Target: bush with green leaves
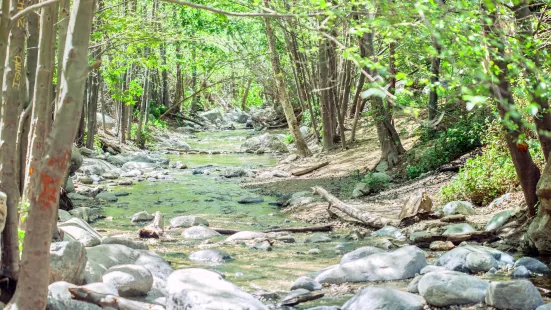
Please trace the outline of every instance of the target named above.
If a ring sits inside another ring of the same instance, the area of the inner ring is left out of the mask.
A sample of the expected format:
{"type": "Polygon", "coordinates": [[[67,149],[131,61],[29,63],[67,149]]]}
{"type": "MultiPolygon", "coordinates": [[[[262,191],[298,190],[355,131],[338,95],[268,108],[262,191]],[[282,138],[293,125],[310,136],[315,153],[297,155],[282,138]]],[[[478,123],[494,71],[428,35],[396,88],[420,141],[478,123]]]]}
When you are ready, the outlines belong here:
{"type": "Polygon", "coordinates": [[[467,160],[466,164],[458,174],[456,179],[446,186],[441,188],[440,195],[445,202],[457,200],[466,200],[478,205],[486,205],[496,198],[502,195],[512,188],[518,186],[518,181],[515,169],[509,154],[506,148],[494,143],[485,148],[483,154],[467,160]]]}
{"type": "Polygon", "coordinates": [[[428,134],[422,134],[421,139],[421,143],[411,151],[406,170],[408,178],[415,178],[426,172],[433,170],[473,149],[482,145],[482,137],[487,126],[484,121],[472,121],[468,119],[453,124],[444,131],[436,133],[436,139],[430,140],[428,134]],[[421,152],[420,156],[411,155],[417,152],[421,152]]]}
{"type": "Polygon", "coordinates": [[[385,173],[373,172],[365,176],[362,180],[362,182],[367,184],[369,188],[371,193],[376,193],[381,191],[387,188],[391,180],[391,177],[385,173]]]}

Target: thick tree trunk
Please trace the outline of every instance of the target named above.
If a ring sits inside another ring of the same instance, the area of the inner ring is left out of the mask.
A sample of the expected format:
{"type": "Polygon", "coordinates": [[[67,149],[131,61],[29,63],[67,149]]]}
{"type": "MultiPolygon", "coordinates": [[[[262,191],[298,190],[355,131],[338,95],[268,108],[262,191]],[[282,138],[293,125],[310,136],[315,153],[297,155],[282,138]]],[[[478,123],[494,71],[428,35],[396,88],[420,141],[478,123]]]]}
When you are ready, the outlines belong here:
{"type": "Polygon", "coordinates": [[[334,110],[335,100],[334,93],[332,89],[335,88],[335,84],[333,73],[334,71],[332,58],[334,53],[331,53],[332,46],[327,39],[323,38],[320,42],[319,55],[319,73],[320,103],[323,132],[323,146],[324,150],[328,151],[334,148],[335,122],[335,115],[334,110]]]}
{"type": "MultiPolygon", "coordinates": [[[[541,84],[542,77],[540,76],[541,66],[541,62],[539,58],[540,53],[529,51],[525,53],[527,58],[531,60],[533,64],[525,63],[526,73],[530,80],[529,87],[527,87],[528,94],[529,99],[538,106],[538,113],[533,117],[536,127],[538,136],[546,162],[549,161],[549,157],[551,150],[551,114],[549,102],[542,91],[538,90],[541,84]]],[[[519,3],[513,10],[517,21],[521,29],[517,33],[517,37],[521,47],[530,46],[533,48],[534,43],[532,24],[532,13],[528,1],[524,0],[519,3]]]]}
{"type": "MultiPolygon", "coordinates": [[[[8,48],[9,31],[9,27],[10,15],[8,12],[10,12],[10,4],[11,0],[1,0],[0,17],[0,89],[4,84],[4,76],[5,66],[8,48]]],[[[0,106],[2,106],[2,96],[0,93],[0,106]]]]}
{"type": "MultiPolygon", "coordinates": [[[[288,95],[281,66],[276,44],[275,37],[269,18],[265,18],[264,21],[266,34],[270,51],[270,57],[280,100],[282,105],[289,128],[294,140],[297,150],[297,154],[302,157],[307,157],[312,155],[299,129],[296,117],[288,95]]],[[[264,0],[265,7],[269,5],[269,0],[264,0]]]]}
{"type": "MultiPolygon", "coordinates": [[[[8,42],[8,54],[4,74],[1,110],[2,114],[0,154],[1,161],[0,190],[7,195],[7,216],[5,228],[3,232],[3,247],[2,258],[3,276],[17,280],[19,267],[18,226],[19,222],[18,211],[18,205],[20,200],[19,167],[20,154],[17,153],[18,120],[24,100],[25,67],[24,69],[26,23],[24,19],[19,19],[12,27],[8,42]]],[[[12,17],[26,6],[17,0],[12,0],[9,8],[6,12],[10,12],[12,17]]]]}
{"type": "MultiPolygon", "coordinates": [[[[46,142],[46,150],[43,158],[35,169],[30,173],[32,192],[28,222],[24,243],[20,275],[15,296],[5,309],[45,309],[49,282],[49,251],[53,219],[55,215],[59,198],[59,190],[67,170],[71,152],[71,146],[75,136],[83,102],[85,75],[88,70],[88,48],[95,6],[95,0],[75,0],[66,43],[66,51],[63,58],[65,63],[61,79],[62,83],[60,106],[50,134],[46,142]]],[[[41,20],[43,25],[52,15],[46,14],[48,7],[42,10],[41,20]]]]}

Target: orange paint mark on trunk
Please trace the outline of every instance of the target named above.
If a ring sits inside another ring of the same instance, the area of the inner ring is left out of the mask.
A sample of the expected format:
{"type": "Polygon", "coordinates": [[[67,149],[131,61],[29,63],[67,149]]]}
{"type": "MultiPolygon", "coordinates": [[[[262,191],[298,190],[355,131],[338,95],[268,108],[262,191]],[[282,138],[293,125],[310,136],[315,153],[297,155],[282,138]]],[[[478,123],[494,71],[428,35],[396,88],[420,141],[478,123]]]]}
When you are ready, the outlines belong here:
{"type": "Polygon", "coordinates": [[[39,197],[39,204],[50,208],[56,205],[57,201],[57,196],[55,196],[59,194],[59,180],[58,180],[47,174],[41,174],[42,190],[39,197]]]}

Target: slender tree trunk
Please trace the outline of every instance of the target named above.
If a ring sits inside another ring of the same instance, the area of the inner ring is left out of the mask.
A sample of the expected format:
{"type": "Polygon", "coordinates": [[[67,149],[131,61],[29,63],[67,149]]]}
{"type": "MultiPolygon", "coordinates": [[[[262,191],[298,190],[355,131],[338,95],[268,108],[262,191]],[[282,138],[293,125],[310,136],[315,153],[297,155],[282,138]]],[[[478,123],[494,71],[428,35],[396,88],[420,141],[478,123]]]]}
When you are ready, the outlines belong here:
{"type": "Polygon", "coordinates": [[[327,39],[323,38],[320,42],[319,57],[319,84],[321,96],[320,97],[320,103],[323,132],[323,149],[328,151],[334,148],[334,119],[333,106],[335,102],[331,88],[335,87],[332,76],[333,69],[331,68],[332,64],[331,59],[331,53],[330,51],[332,47],[330,43],[327,39]]]}
{"type": "Polygon", "coordinates": [[[241,107],[242,112],[247,110],[247,105],[246,107],[247,101],[247,100],[250,88],[252,82],[252,78],[249,78],[245,90],[242,100],[241,107]]]}
{"type": "Polygon", "coordinates": [[[107,132],[106,123],[106,96],[104,90],[105,83],[101,77],[100,78],[100,84],[99,95],[101,99],[101,111],[102,121],[102,125],[104,132],[107,132]]]}
{"type": "MultiPolygon", "coordinates": [[[[7,13],[10,12],[10,4],[11,0],[1,0],[0,17],[0,87],[3,87],[4,83],[4,74],[7,55],[8,48],[9,32],[9,28],[10,14],[7,13]]],[[[2,96],[0,93],[0,106],[2,106],[2,96]]],[[[0,111],[1,114],[1,108],[0,111]]]]}
{"type": "MultiPolygon", "coordinates": [[[[278,54],[274,33],[269,18],[264,18],[265,28],[268,44],[270,51],[270,57],[280,100],[286,117],[289,128],[294,139],[298,155],[302,157],[307,157],[312,155],[299,129],[297,120],[296,119],[293,108],[289,99],[278,54]]],[[[270,0],[264,0],[264,5],[268,6],[270,0]]]]}
{"type": "MultiPolygon", "coordinates": [[[[59,7],[60,8],[59,12],[58,35],[58,47],[57,54],[58,64],[57,71],[58,73],[63,72],[64,61],[63,57],[65,49],[65,45],[67,34],[70,18],[70,6],[71,0],[61,0],[59,7]]],[[[58,80],[56,87],[56,99],[54,111],[54,116],[57,111],[60,104],[59,101],[61,82],[58,80]]]]}
{"type": "MultiPolygon", "coordinates": [[[[77,124],[83,102],[84,84],[83,73],[88,72],[88,46],[95,6],[95,0],[75,0],[66,43],[66,52],[64,56],[65,68],[61,78],[62,82],[60,106],[50,134],[47,140],[45,155],[37,167],[30,175],[32,186],[31,202],[22,258],[20,279],[17,285],[16,293],[6,309],[45,309],[49,282],[49,251],[53,218],[56,212],[59,198],[59,189],[66,173],[71,152],[71,146],[76,134],[77,124]]],[[[44,21],[48,16],[45,8],[41,20],[44,21]]]]}
{"type": "Polygon", "coordinates": [[[87,136],[86,147],[89,149],[94,149],[94,139],[96,134],[97,122],[97,108],[99,88],[99,79],[97,71],[96,75],[92,77],[91,93],[91,97],[88,103],[87,118],[87,136]]]}
{"type": "MultiPolygon", "coordinates": [[[[3,275],[9,278],[17,279],[19,268],[18,227],[19,222],[18,211],[18,205],[20,200],[19,167],[20,154],[17,153],[18,122],[21,109],[25,98],[23,88],[25,77],[24,58],[26,19],[19,19],[12,27],[8,42],[8,56],[4,73],[3,97],[2,104],[1,132],[0,155],[1,161],[0,190],[7,195],[7,216],[6,223],[3,233],[3,248],[2,259],[3,275]]],[[[25,4],[17,0],[12,0],[9,11],[13,15],[25,8],[25,4]]]]}
{"type": "MultiPolygon", "coordinates": [[[[121,101],[120,106],[120,130],[119,143],[121,144],[125,144],[126,142],[127,112],[127,107],[125,102],[121,101]]],[[[122,81],[122,85],[121,90],[123,94],[127,92],[126,91],[128,87],[128,83],[127,78],[129,75],[129,70],[128,68],[124,75],[124,77],[122,81]]]]}
{"type": "MultiPolygon", "coordinates": [[[[196,56],[196,49],[194,45],[192,48],[192,79],[191,83],[192,93],[196,93],[197,77],[196,56]]],[[[198,109],[199,95],[197,95],[193,97],[190,112],[191,115],[195,115],[198,109]]]]}
{"type": "Polygon", "coordinates": [[[167,73],[167,71],[166,64],[167,66],[166,45],[162,43],[160,53],[161,51],[161,56],[164,68],[163,67],[162,74],[162,104],[168,108],[170,107],[169,96],[168,71],[167,73]]]}
{"type": "Polygon", "coordinates": [[[139,146],[140,144],[143,148],[144,144],[142,140],[142,128],[144,120],[144,116],[146,108],[146,101],[148,96],[149,88],[149,68],[146,68],[144,83],[144,90],[141,101],[140,102],[140,112],[138,124],[137,135],[136,140],[139,146]]]}
{"type": "Polygon", "coordinates": [[[184,95],[183,90],[183,79],[181,65],[180,61],[181,53],[180,46],[179,43],[176,47],[176,78],[175,95],[174,104],[179,104],[184,95]]]}
{"type": "Polygon", "coordinates": [[[437,55],[432,57],[431,62],[431,85],[429,95],[428,108],[428,112],[429,122],[433,122],[437,119],[438,105],[438,93],[437,93],[440,71],[440,64],[441,60],[440,57],[441,47],[434,36],[433,38],[433,46],[436,51],[437,55]]]}

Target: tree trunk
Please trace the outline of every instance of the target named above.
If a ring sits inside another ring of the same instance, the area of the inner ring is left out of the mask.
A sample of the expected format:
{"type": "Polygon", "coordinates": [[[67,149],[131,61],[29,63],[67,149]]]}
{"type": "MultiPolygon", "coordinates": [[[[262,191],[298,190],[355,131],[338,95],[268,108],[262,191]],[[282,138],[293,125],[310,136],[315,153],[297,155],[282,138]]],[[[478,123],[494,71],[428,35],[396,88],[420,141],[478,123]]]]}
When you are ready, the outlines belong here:
{"type": "Polygon", "coordinates": [[[160,49],[162,61],[164,67],[162,71],[162,103],[165,107],[170,108],[169,95],[168,73],[167,71],[166,64],[167,66],[166,46],[165,44],[161,44],[161,51],[160,49]]]}
{"type": "MultiPolygon", "coordinates": [[[[126,143],[126,139],[127,119],[127,108],[126,103],[122,100],[121,99],[120,106],[120,123],[119,142],[121,145],[126,143]]],[[[128,68],[124,75],[122,82],[121,89],[122,94],[125,94],[128,88],[128,81],[127,79],[129,75],[129,70],[128,68]]]]}
{"type": "Polygon", "coordinates": [[[245,90],[242,100],[241,107],[242,112],[247,110],[247,106],[246,105],[249,92],[252,81],[252,78],[249,78],[245,90]]]}
{"type": "Polygon", "coordinates": [[[490,16],[493,20],[493,24],[486,26],[485,31],[486,35],[496,34],[498,37],[492,37],[490,41],[497,53],[491,60],[499,70],[497,75],[498,85],[494,84],[492,89],[498,103],[498,110],[502,119],[513,123],[512,127],[504,124],[505,136],[508,148],[524,194],[525,200],[527,204],[529,216],[534,216],[538,199],[536,193],[537,184],[540,177],[540,170],[535,164],[532,159],[526,143],[519,138],[523,135],[523,125],[520,117],[516,117],[508,113],[515,104],[509,79],[508,64],[505,48],[503,45],[503,39],[499,37],[500,31],[500,27],[495,20],[495,13],[491,13],[490,16]]]}
{"type": "Polygon", "coordinates": [[[146,109],[146,101],[148,97],[149,89],[149,68],[146,68],[144,86],[144,91],[142,96],[142,100],[140,102],[140,112],[138,124],[137,135],[136,140],[138,145],[142,146],[143,148],[144,144],[142,140],[142,129],[144,120],[144,116],[146,109]]]}
{"type": "MultiPolygon", "coordinates": [[[[269,18],[264,18],[265,28],[268,44],[270,51],[270,57],[272,65],[279,96],[289,128],[294,139],[297,150],[297,154],[302,157],[307,157],[312,155],[299,129],[297,121],[287,91],[281,66],[276,44],[274,32],[271,26],[271,22],[269,18]]],[[[269,0],[264,0],[265,7],[269,5],[269,0]]]]}
{"type": "MultiPolygon", "coordinates": [[[[7,195],[7,214],[6,223],[3,233],[3,247],[2,258],[3,276],[17,280],[19,268],[18,226],[19,222],[18,211],[18,206],[20,199],[20,193],[19,160],[21,155],[17,153],[18,119],[24,100],[24,92],[22,88],[25,78],[24,56],[26,24],[25,19],[20,19],[12,27],[8,42],[8,54],[4,74],[1,113],[2,119],[0,153],[1,163],[0,190],[7,195]]],[[[11,12],[11,17],[26,6],[18,0],[11,0],[10,9],[4,12],[11,12]]]]}
{"type": "Polygon", "coordinates": [[[334,72],[333,64],[331,49],[333,48],[330,42],[326,38],[322,38],[320,42],[319,55],[319,86],[321,95],[320,98],[320,104],[322,120],[323,134],[323,146],[324,150],[328,151],[334,148],[335,120],[335,115],[334,110],[335,100],[334,93],[332,89],[335,88],[334,82],[335,83],[333,74],[334,72]]]}
{"type": "MultiPolygon", "coordinates": [[[[43,158],[36,169],[30,174],[32,191],[27,229],[24,242],[20,276],[18,281],[16,293],[5,309],[45,309],[46,305],[49,280],[49,251],[53,218],[56,212],[61,184],[66,173],[71,152],[71,147],[75,136],[83,102],[84,84],[83,74],[88,72],[88,48],[95,6],[95,0],[75,0],[66,45],[64,70],[61,77],[62,84],[60,106],[50,134],[46,142],[46,150],[43,158]]],[[[47,14],[49,8],[43,8],[41,19],[43,25],[53,16],[47,14]]]]}
{"type": "Polygon", "coordinates": [[[434,35],[432,39],[433,43],[433,47],[436,51],[436,55],[431,58],[431,83],[429,95],[428,108],[429,127],[437,118],[438,106],[438,92],[437,94],[440,71],[440,65],[441,61],[440,57],[441,47],[434,35]]]}
{"type": "Polygon", "coordinates": [[[88,103],[87,116],[87,136],[86,147],[89,149],[94,149],[94,141],[96,133],[97,123],[97,108],[99,88],[99,73],[92,77],[91,94],[91,98],[88,103]]]}
{"type": "MultiPolygon", "coordinates": [[[[3,12],[1,15],[0,13],[0,87],[3,87],[4,83],[4,76],[6,60],[8,48],[9,31],[9,27],[10,15],[5,13],[10,11],[10,4],[11,0],[1,0],[1,6],[0,11],[3,12]]],[[[0,108],[2,105],[3,98],[0,93],[0,108]]],[[[1,108],[0,112],[1,114],[1,108]]]]}
{"type": "Polygon", "coordinates": [[[183,90],[183,78],[180,60],[181,54],[180,46],[181,45],[177,44],[176,49],[176,77],[175,96],[174,103],[176,104],[180,102],[184,95],[183,90]]]}
{"type": "MultiPolygon", "coordinates": [[[[57,69],[58,75],[63,72],[65,44],[66,40],[67,34],[70,18],[70,7],[71,0],[61,0],[60,3],[58,30],[58,48],[57,53],[58,65],[57,69]]],[[[60,90],[61,84],[58,76],[56,88],[56,99],[54,111],[54,116],[57,111],[60,104],[60,90]]]]}
{"type": "MultiPolygon", "coordinates": [[[[530,80],[529,86],[527,87],[528,97],[532,102],[536,104],[538,108],[538,113],[533,117],[544,156],[546,161],[549,161],[549,155],[551,151],[551,114],[549,102],[544,93],[538,90],[542,79],[540,72],[542,67],[538,52],[528,51],[525,54],[527,58],[531,60],[534,64],[525,63],[526,73],[530,80]]],[[[519,3],[514,9],[515,18],[520,27],[520,31],[517,32],[517,37],[519,42],[519,46],[524,47],[529,45],[531,50],[535,44],[533,36],[532,21],[532,14],[528,2],[524,0],[519,3]]]]}
{"type": "MultiPolygon", "coordinates": [[[[192,78],[191,85],[192,93],[196,93],[197,77],[196,54],[196,49],[195,44],[192,48],[192,78]]],[[[199,95],[193,97],[190,112],[191,115],[195,115],[198,109],[199,95]]]]}

